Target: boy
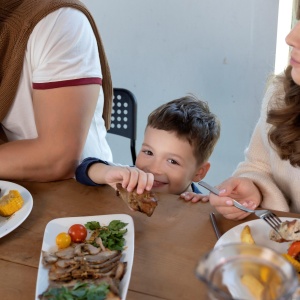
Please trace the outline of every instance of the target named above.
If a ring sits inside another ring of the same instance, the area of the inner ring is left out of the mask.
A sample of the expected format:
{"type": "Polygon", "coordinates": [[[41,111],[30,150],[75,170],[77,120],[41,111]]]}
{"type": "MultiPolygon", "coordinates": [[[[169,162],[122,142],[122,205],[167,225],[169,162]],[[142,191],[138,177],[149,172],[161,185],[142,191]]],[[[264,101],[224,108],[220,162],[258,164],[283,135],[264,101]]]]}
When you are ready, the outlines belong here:
{"type": "Polygon", "coordinates": [[[174,100],[162,105],[156,109],[149,115],[142,146],[140,151],[137,156],[135,167],[121,166],[110,163],[94,158],[87,158],[79,165],[76,171],[76,179],[81,183],[90,185],[109,184],[116,189],[116,183],[120,182],[129,192],[137,187],[137,193],[141,194],[144,190],[156,192],[175,194],[179,195],[186,192],[191,192],[187,198],[191,198],[194,193],[199,194],[200,192],[194,183],[204,178],[210,167],[208,160],[213,150],[220,135],[220,123],[216,116],[210,112],[208,105],[204,102],[199,100],[194,95],[190,95],[174,100]]]}

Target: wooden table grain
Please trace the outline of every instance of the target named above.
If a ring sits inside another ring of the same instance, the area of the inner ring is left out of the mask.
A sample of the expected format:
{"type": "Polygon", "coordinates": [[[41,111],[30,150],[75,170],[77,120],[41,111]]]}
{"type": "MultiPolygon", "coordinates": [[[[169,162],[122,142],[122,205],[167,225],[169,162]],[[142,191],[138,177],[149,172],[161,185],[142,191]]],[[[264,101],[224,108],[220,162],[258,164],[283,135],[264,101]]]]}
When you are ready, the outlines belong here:
{"type": "MultiPolygon", "coordinates": [[[[135,234],[135,245],[133,266],[127,300],[157,300],[161,299],[170,300],[188,300],[207,299],[205,286],[195,278],[195,269],[200,256],[212,249],[217,240],[210,222],[209,213],[216,211],[207,203],[192,203],[186,202],[174,195],[159,195],[159,203],[153,215],[149,217],[138,212],[131,212],[110,186],[92,187],[84,186],[74,180],[68,180],[48,183],[16,182],[29,190],[33,197],[33,209],[29,216],[17,229],[0,239],[0,298],[7,300],[33,300],[35,296],[36,281],[40,254],[45,227],[50,220],[57,218],[83,216],[91,216],[109,214],[130,214],[134,220],[135,234]]],[[[241,221],[230,221],[215,213],[222,233],[241,223],[256,218],[251,216],[241,221]]],[[[282,216],[300,217],[298,215],[277,212],[282,216]]]]}

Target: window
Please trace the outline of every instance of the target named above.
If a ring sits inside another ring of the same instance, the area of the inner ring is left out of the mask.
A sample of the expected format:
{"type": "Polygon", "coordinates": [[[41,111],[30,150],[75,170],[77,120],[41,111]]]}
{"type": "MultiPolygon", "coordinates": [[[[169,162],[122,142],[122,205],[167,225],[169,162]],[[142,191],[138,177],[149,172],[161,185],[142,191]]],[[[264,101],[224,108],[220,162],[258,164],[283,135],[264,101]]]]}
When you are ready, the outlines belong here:
{"type": "Polygon", "coordinates": [[[296,8],[299,0],[279,0],[278,18],[277,37],[276,51],[275,62],[275,71],[274,69],[275,74],[279,74],[284,70],[288,63],[289,57],[289,46],[285,42],[285,37],[290,31],[296,19],[296,8]]]}

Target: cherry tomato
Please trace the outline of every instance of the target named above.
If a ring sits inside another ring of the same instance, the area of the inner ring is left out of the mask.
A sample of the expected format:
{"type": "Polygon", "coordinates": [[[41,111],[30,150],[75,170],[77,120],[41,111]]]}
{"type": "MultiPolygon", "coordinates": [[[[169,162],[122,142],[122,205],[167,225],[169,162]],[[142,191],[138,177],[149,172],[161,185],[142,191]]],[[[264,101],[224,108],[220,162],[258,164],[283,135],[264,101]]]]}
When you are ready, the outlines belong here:
{"type": "Polygon", "coordinates": [[[74,224],[69,228],[68,233],[71,237],[72,242],[78,243],[79,242],[84,242],[86,238],[87,234],[87,230],[83,225],[79,224],[74,224]]]}
{"type": "Polygon", "coordinates": [[[68,248],[66,247],[70,246],[71,242],[71,237],[68,233],[62,232],[63,233],[59,233],[56,237],[56,243],[58,247],[62,249],[63,248],[68,248]]]}
{"type": "Polygon", "coordinates": [[[290,246],[288,250],[288,254],[293,257],[295,258],[300,252],[300,241],[296,241],[294,242],[290,245],[290,246]]]}

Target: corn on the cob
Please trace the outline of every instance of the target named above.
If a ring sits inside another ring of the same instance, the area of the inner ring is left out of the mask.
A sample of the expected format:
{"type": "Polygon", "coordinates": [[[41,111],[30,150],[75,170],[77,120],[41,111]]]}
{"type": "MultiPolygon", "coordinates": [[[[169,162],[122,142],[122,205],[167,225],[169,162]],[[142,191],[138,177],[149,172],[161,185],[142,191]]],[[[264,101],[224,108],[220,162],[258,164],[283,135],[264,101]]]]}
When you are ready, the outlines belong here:
{"type": "Polygon", "coordinates": [[[9,216],[16,212],[17,211],[23,206],[24,202],[24,201],[19,191],[15,190],[10,190],[8,194],[4,195],[0,200],[0,215],[3,216],[9,216]]]}

